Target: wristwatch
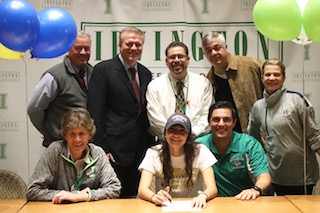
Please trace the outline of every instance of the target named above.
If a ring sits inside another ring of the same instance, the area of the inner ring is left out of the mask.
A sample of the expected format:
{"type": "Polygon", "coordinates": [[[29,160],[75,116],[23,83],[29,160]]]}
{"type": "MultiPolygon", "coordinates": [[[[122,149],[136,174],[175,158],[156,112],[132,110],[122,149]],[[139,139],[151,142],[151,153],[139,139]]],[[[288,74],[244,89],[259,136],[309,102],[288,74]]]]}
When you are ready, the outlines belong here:
{"type": "Polygon", "coordinates": [[[261,188],[255,185],[254,184],[253,189],[259,192],[259,195],[262,195],[262,191],[261,188]]]}

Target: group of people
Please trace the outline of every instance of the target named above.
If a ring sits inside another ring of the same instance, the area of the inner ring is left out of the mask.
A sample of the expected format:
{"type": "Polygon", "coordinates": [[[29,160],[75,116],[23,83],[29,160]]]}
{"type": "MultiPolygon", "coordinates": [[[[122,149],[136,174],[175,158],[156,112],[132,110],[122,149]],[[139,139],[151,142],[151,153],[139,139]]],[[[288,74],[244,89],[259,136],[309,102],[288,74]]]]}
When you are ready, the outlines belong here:
{"type": "Polygon", "coordinates": [[[313,108],[303,95],[287,90],[283,85],[285,78],[285,67],[279,59],[269,59],[263,64],[257,59],[244,56],[236,56],[227,51],[227,43],[222,33],[210,32],[203,36],[202,45],[206,57],[212,66],[206,77],[194,73],[187,70],[190,58],[188,48],[183,42],[175,41],[168,45],[165,51],[168,72],[153,80],[150,70],[138,62],[143,50],[144,34],[139,28],[127,27],[120,32],[119,39],[120,53],[112,59],[100,62],[93,67],[89,64],[91,43],[90,35],[84,32],[79,32],[73,47],[69,50],[63,62],[46,71],[41,78],[28,104],[28,113],[32,122],[44,137],[43,146],[48,147],[39,161],[31,178],[27,193],[28,200],[51,200],[55,203],[87,201],[108,198],[120,198],[139,197],[159,205],[163,204],[173,197],[193,197],[192,202],[195,207],[205,207],[207,201],[217,196],[234,196],[238,199],[245,200],[254,199],[263,194],[303,194],[305,182],[307,186],[307,194],[311,193],[319,174],[315,152],[320,153],[320,131],[316,126],[313,108]],[[307,176],[305,181],[303,169],[306,162],[307,176]],[[308,157],[304,160],[304,151],[308,157]]]}

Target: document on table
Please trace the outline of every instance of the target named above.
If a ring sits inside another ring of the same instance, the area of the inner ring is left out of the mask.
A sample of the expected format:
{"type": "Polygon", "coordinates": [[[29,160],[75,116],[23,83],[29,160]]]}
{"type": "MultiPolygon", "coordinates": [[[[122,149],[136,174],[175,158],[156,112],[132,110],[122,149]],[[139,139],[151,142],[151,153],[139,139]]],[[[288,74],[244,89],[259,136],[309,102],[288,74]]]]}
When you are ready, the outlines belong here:
{"type": "Polygon", "coordinates": [[[172,201],[172,203],[171,203],[168,201],[167,203],[166,201],[162,207],[162,212],[184,212],[188,211],[192,212],[197,211],[202,211],[202,208],[196,208],[192,207],[192,205],[191,201],[172,201]]]}

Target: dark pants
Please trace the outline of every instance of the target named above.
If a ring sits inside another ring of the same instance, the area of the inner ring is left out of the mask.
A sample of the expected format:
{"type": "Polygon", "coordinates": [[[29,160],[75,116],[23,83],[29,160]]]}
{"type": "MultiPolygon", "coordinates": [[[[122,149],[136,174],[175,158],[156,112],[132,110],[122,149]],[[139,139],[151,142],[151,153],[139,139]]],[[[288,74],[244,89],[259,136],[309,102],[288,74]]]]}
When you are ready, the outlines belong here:
{"type": "MultiPolygon", "coordinates": [[[[276,194],[281,196],[282,195],[304,195],[305,193],[304,186],[288,186],[280,185],[272,183],[273,189],[276,194]]],[[[312,185],[307,185],[307,190],[306,194],[311,195],[314,187],[314,184],[310,184],[312,185]]]]}
{"type": "Polygon", "coordinates": [[[136,163],[135,165],[123,167],[118,165],[112,164],[114,165],[112,165],[121,183],[122,189],[121,187],[121,191],[120,198],[136,198],[137,196],[138,187],[140,179],[140,171],[138,171],[136,163]]]}

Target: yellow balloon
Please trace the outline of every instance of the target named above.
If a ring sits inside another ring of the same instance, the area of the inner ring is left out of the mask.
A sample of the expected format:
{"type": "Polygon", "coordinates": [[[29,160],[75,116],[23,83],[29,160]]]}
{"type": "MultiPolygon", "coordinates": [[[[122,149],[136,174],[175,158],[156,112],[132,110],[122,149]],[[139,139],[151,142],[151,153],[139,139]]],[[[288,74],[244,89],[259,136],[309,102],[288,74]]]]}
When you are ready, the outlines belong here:
{"type": "Polygon", "coordinates": [[[24,53],[11,50],[12,49],[9,49],[0,43],[0,58],[7,59],[19,59],[23,57],[24,53]]]}

